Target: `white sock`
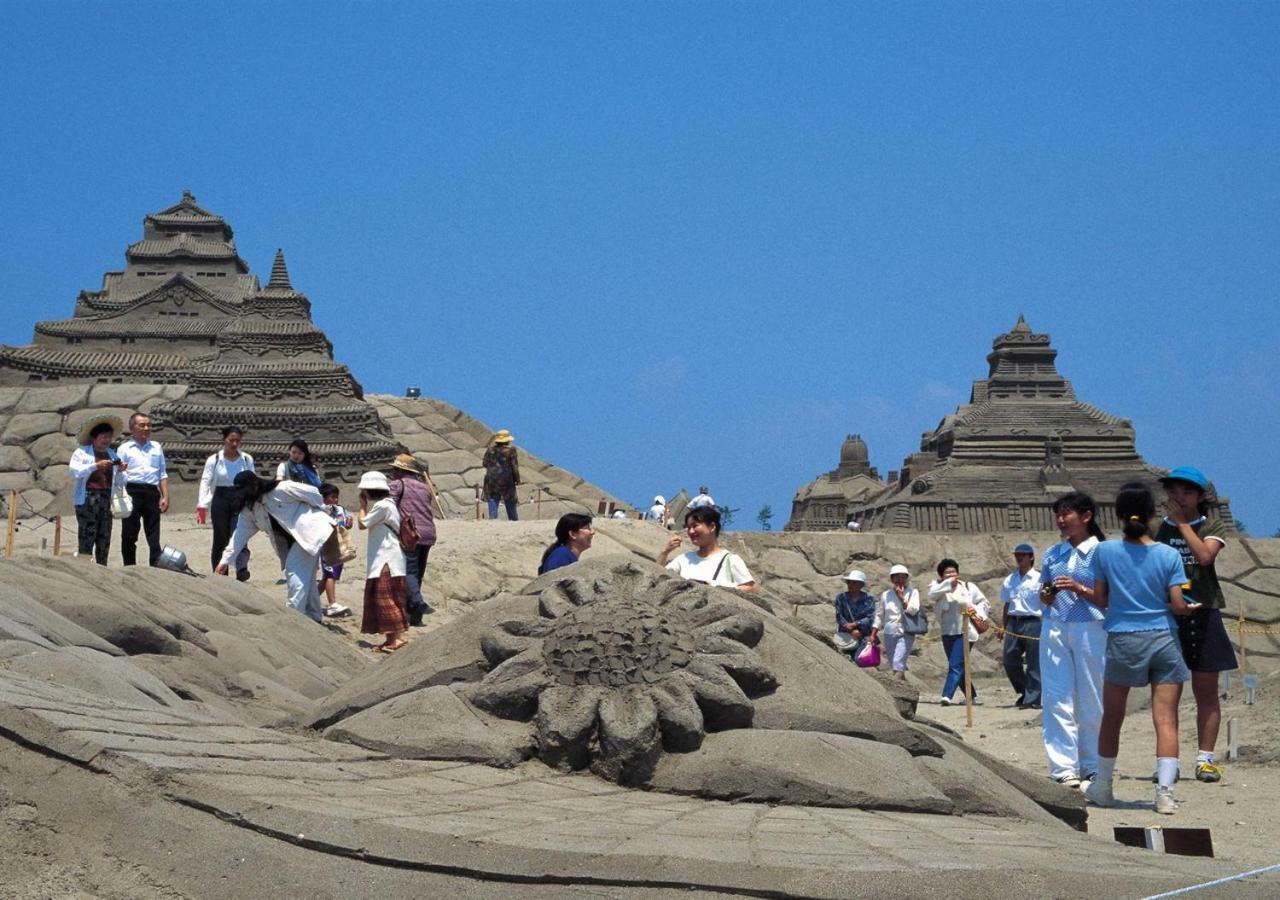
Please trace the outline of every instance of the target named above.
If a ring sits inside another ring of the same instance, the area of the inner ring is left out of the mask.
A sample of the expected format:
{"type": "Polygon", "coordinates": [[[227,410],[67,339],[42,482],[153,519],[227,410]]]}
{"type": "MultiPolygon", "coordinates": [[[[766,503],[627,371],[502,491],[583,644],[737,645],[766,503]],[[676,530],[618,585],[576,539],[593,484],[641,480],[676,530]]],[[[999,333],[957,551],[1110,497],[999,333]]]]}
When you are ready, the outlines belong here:
{"type": "Polygon", "coordinates": [[[1097,780],[1100,782],[1109,782],[1113,781],[1116,762],[1115,758],[1098,757],[1097,780]]]}
{"type": "Polygon", "coordinates": [[[1196,760],[1197,764],[1204,763],[1213,764],[1214,760],[1214,755],[1212,751],[1199,750],[1196,760]]]}
{"type": "Polygon", "coordinates": [[[1157,757],[1157,776],[1159,786],[1164,789],[1172,789],[1178,774],[1178,761],[1177,757],[1157,757]]]}

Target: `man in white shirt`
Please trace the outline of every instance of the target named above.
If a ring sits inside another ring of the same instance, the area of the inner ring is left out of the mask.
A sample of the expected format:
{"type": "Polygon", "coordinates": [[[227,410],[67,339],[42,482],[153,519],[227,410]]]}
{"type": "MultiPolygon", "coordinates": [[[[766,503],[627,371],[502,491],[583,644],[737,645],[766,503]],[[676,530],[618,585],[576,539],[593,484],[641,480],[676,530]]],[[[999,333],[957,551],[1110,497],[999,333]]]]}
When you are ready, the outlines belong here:
{"type": "Polygon", "coordinates": [[[716,507],[714,499],[709,494],[709,487],[704,485],[699,487],[699,494],[690,500],[686,508],[689,510],[705,507],[716,507]]]}
{"type": "Polygon", "coordinates": [[[122,443],[117,452],[118,457],[126,464],[123,475],[126,480],[126,489],[132,501],[133,511],[122,523],[121,549],[124,566],[136,565],[136,547],[140,529],[144,529],[149,549],[149,564],[154,567],[162,550],[160,534],[160,517],[169,507],[169,489],[164,453],[159,444],[151,440],[151,420],[148,414],[136,411],[129,419],[130,438],[122,443]]]}
{"type": "Polygon", "coordinates": [[[1026,543],[1020,543],[1012,550],[1017,568],[1002,583],[1000,596],[1004,607],[1001,627],[997,636],[1003,637],[1003,665],[1012,686],[1018,694],[1017,707],[1021,709],[1041,709],[1041,684],[1038,646],[1042,622],[1042,605],[1039,598],[1041,574],[1034,567],[1034,547],[1026,543]]]}

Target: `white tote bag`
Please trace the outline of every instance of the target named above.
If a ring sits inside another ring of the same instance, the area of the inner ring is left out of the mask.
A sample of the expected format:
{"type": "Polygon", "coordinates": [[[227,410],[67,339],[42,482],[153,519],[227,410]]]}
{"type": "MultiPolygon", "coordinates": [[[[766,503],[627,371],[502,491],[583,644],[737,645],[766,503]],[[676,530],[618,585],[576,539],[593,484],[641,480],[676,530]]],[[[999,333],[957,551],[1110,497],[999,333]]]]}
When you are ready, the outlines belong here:
{"type": "Polygon", "coordinates": [[[129,517],[133,511],[132,499],[126,490],[127,480],[123,477],[116,476],[113,480],[110,501],[110,507],[113,518],[120,519],[129,517]]]}

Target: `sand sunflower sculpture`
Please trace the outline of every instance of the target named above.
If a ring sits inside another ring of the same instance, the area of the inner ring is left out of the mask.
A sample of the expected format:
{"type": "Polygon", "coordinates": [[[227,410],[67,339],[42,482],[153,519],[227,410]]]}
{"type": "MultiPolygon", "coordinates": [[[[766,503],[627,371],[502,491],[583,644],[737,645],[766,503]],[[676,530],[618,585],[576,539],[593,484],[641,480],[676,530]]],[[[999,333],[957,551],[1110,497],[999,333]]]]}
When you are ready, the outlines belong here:
{"type": "Polygon", "coordinates": [[[541,592],[538,617],[504,622],[482,639],[482,649],[492,669],[469,695],[474,706],[501,717],[534,722],[539,758],[561,769],[590,768],[603,777],[624,784],[643,784],[652,774],[661,752],[687,752],[700,748],[705,732],[750,727],[754,712],[752,699],[777,687],[777,681],[752,648],[763,638],[764,618],[721,590],[627,565],[613,571],[606,582],[565,577],[541,592]]]}

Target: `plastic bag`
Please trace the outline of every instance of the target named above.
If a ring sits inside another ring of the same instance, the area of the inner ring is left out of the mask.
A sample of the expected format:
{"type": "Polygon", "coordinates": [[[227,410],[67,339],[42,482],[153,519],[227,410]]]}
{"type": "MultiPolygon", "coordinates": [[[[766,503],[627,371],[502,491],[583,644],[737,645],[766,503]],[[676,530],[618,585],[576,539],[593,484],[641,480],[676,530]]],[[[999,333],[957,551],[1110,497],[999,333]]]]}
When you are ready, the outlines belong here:
{"type": "Polygon", "coordinates": [[[133,511],[133,502],[126,489],[127,482],[125,478],[118,475],[113,479],[110,500],[110,508],[112,516],[117,519],[123,519],[129,517],[133,511]]]}

